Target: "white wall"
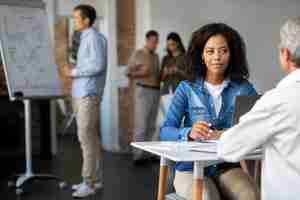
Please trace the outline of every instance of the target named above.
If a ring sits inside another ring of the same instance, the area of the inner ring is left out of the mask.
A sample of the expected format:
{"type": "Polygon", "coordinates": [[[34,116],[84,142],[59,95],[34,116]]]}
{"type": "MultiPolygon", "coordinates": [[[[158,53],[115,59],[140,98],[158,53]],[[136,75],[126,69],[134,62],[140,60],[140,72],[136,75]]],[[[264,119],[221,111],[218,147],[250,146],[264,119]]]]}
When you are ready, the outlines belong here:
{"type": "Polygon", "coordinates": [[[135,29],[136,33],[136,48],[140,48],[143,47],[145,39],[145,34],[151,27],[151,17],[152,19],[151,12],[151,0],[136,0],[136,25],[135,29]]]}
{"type": "Polygon", "coordinates": [[[107,78],[106,85],[102,102],[101,113],[101,128],[103,148],[108,151],[117,152],[121,150],[119,139],[119,119],[118,88],[115,83],[119,78],[115,76],[118,74],[117,56],[117,23],[116,19],[117,13],[116,0],[102,0],[104,7],[104,18],[103,23],[100,28],[108,40],[108,63],[107,78]]]}
{"type": "Polygon", "coordinates": [[[70,16],[74,7],[79,4],[88,4],[94,6],[97,12],[98,16],[102,16],[104,12],[104,0],[57,0],[57,11],[58,15],[66,16],[70,16]]]}
{"type": "Polygon", "coordinates": [[[294,17],[300,15],[300,0],[207,0],[150,0],[143,0],[150,2],[150,18],[151,28],[159,31],[161,35],[161,43],[159,51],[161,55],[164,51],[166,34],[171,31],[177,31],[182,35],[184,42],[187,46],[191,33],[203,25],[209,22],[224,22],[232,26],[239,31],[246,41],[248,52],[248,57],[251,73],[251,79],[259,91],[264,91],[273,87],[282,78],[283,74],[280,69],[277,54],[279,39],[279,30],[281,26],[288,17],[294,17]]]}

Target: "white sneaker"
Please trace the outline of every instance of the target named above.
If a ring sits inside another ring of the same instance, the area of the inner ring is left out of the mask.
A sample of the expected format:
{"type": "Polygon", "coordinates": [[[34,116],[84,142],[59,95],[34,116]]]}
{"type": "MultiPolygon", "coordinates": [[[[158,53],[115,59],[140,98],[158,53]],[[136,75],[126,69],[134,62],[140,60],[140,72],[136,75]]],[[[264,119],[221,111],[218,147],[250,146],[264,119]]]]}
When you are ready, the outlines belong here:
{"type": "MultiPolygon", "coordinates": [[[[103,187],[103,183],[99,181],[100,182],[96,182],[94,185],[94,189],[97,190],[104,188],[103,187]]],[[[84,184],[86,183],[83,182],[79,184],[77,184],[72,186],[72,190],[76,191],[77,190],[84,184]]]]}
{"type": "Polygon", "coordinates": [[[97,192],[94,191],[96,190],[92,188],[85,183],[81,183],[79,187],[72,195],[74,198],[83,198],[87,197],[91,195],[93,195],[97,192]]]}

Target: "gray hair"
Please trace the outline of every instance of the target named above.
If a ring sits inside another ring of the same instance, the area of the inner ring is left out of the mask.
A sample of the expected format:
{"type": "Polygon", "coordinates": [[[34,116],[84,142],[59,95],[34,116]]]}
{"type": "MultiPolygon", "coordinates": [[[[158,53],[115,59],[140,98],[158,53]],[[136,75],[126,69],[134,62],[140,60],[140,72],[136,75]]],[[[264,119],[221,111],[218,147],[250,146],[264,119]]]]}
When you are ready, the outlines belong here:
{"type": "Polygon", "coordinates": [[[298,66],[300,66],[300,17],[296,18],[290,19],[282,26],[280,33],[281,42],[280,46],[284,48],[287,48],[290,52],[292,57],[292,61],[298,66]]]}

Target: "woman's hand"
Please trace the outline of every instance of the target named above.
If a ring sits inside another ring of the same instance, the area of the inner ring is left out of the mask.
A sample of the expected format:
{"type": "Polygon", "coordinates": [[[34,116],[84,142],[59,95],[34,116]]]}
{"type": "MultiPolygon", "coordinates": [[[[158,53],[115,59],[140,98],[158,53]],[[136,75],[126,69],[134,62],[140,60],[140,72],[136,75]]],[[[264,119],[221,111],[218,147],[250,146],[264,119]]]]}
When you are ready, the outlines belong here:
{"type": "Polygon", "coordinates": [[[223,132],[224,131],[212,130],[211,128],[211,124],[201,121],[199,122],[194,123],[191,131],[188,137],[189,137],[189,139],[197,141],[202,140],[218,140],[221,136],[223,132]]]}
{"type": "Polygon", "coordinates": [[[169,74],[172,75],[176,74],[178,70],[176,66],[177,65],[171,65],[169,68],[169,74]]]}
{"type": "Polygon", "coordinates": [[[220,138],[223,133],[223,131],[215,130],[214,130],[209,139],[210,140],[216,140],[220,139],[220,138]]]}
{"type": "Polygon", "coordinates": [[[211,129],[210,128],[210,124],[207,123],[203,121],[200,121],[193,124],[192,129],[189,135],[188,134],[189,139],[197,141],[202,140],[208,140],[212,135],[214,131],[211,129]]]}
{"type": "Polygon", "coordinates": [[[163,72],[163,76],[166,77],[167,76],[176,74],[178,70],[176,66],[177,65],[170,65],[172,66],[168,66],[164,67],[163,72]]]}

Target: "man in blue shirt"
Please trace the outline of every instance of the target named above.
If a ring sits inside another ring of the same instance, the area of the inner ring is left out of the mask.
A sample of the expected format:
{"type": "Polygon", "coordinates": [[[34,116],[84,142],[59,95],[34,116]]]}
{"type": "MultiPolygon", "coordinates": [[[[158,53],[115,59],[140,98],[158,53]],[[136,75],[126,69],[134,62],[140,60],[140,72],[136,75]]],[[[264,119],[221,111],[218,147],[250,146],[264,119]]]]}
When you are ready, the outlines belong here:
{"type": "Polygon", "coordinates": [[[107,59],[107,43],[105,37],[99,33],[92,27],[96,19],[96,12],[94,8],[88,5],[80,5],[74,8],[73,14],[76,31],[80,31],[80,44],[77,56],[77,62],[76,66],[66,65],[64,69],[66,75],[72,78],[72,88],[73,108],[76,115],[76,119],[78,131],[78,135],[83,155],[83,161],[82,172],[83,182],[71,188],[76,191],[73,193],[73,197],[82,198],[94,194],[96,189],[102,188],[102,171],[102,167],[99,163],[101,155],[101,148],[99,131],[100,104],[105,84],[107,59]]]}

